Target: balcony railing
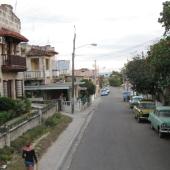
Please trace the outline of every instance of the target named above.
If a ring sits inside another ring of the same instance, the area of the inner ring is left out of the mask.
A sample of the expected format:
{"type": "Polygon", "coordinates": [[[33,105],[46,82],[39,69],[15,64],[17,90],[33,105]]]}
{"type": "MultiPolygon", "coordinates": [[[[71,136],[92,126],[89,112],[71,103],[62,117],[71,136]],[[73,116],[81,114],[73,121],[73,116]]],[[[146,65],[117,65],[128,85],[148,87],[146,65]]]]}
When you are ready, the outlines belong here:
{"type": "Polygon", "coordinates": [[[39,79],[37,80],[44,79],[44,76],[43,71],[28,71],[24,72],[24,79],[28,80],[39,79]]]}
{"type": "Polygon", "coordinates": [[[2,72],[21,72],[26,71],[26,58],[16,55],[11,55],[3,54],[2,57],[2,72]]]}

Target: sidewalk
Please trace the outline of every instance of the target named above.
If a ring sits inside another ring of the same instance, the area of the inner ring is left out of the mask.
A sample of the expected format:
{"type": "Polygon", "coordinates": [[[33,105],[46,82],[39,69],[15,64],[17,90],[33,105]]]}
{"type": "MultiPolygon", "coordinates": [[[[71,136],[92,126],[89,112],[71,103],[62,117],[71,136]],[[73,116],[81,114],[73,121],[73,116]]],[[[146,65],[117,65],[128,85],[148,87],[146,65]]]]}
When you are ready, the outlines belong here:
{"type": "Polygon", "coordinates": [[[88,124],[89,123],[92,116],[96,107],[99,104],[100,100],[100,96],[93,101],[93,102],[91,106],[82,112],[74,113],[73,115],[69,114],[66,114],[73,118],[73,120],[67,128],[59,137],[48,150],[43,156],[39,162],[39,169],[42,170],[58,170],[67,169],[71,161],[72,155],[75,149],[75,145],[78,144],[78,140],[80,140],[80,135],[81,137],[83,133],[88,124]]]}

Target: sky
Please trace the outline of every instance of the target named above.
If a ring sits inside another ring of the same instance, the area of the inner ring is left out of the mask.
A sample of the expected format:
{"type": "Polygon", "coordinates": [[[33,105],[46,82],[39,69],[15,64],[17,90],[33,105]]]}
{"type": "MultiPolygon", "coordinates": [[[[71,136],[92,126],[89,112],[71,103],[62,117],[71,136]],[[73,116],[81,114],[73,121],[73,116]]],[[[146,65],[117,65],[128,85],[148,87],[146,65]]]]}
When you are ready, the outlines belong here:
{"type": "Polygon", "coordinates": [[[158,41],[162,36],[164,32],[164,28],[158,23],[158,19],[162,10],[162,3],[166,0],[120,0],[122,1],[114,0],[36,0],[0,0],[0,4],[10,4],[13,6],[15,14],[21,19],[21,33],[29,39],[29,44],[36,45],[44,45],[51,44],[59,54],[55,59],[62,60],[72,60],[73,42],[74,32],[76,32],[75,69],[85,68],[94,69],[95,60],[100,72],[120,71],[123,66],[136,55],[148,50],[149,46],[158,41]],[[91,44],[96,42],[97,46],[91,46],[91,44]]]}

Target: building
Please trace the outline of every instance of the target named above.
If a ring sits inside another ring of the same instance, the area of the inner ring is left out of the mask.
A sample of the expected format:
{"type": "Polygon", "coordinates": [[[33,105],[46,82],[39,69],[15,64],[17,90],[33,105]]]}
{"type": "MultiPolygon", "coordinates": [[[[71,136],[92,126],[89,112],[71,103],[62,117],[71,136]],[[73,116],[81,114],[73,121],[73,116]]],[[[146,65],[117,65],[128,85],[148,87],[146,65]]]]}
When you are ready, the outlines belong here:
{"type": "Polygon", "coordinates": [[[24,72],[25,85],[41,85],[53,83],[53,77],[52,62],[55,55],[59,53],[54,51],[56,50],[55,49],[49,45],[43,46],[37,46],[25,44],[22,44],[22,50],[26,56],[26,60],[27,70],[28,71],[24,72]]]}
{"type": "Polygon", "coordinates": [[[3,4],[1,4],[0,7],[0,68],[1,66],[0,73],[0,95],[12,98],[19,98],[23,97],[24,93],[23,84],[23,76],[22,72],[27,70],[26,69],[26,58],[21,54],[21,50],[20,43],[23,42],[28,42],[28,39],[24,37],[24,36],[20,34],[21,27],[21,23],[19,18],[14,14],[13,9],[11,5],[3,4]]]}
{"type": "Polygon", "coordinates": [[[57,70],[59,73],[59,75],[66,75],[70,74],[70,60],[56,60],[54,63],[54,70],[57,70]]]}
{"type": "Polygon", "coordinates": [[[74,75],[77,76],[83,76],[85,80],[86,79],[95,79],[96,75],[96,71],[94,70],[90,70],[86,68],[82,68],[80,69],[74,70],[74,75]]]}
{"type": "Polygon", "coordinates": [[[92,70],[85,68],[80,68],[82,69],[74,70],[74,73],[75,77],[79,77],[77,76],[82,77],[84,78],[82,79],[85,79],[92,80],[92,81],[96,86],[96,91],[95,96],[99,95],[99,89],[100,91],[99,86],[98,73],[97,69],[92,70]]]}

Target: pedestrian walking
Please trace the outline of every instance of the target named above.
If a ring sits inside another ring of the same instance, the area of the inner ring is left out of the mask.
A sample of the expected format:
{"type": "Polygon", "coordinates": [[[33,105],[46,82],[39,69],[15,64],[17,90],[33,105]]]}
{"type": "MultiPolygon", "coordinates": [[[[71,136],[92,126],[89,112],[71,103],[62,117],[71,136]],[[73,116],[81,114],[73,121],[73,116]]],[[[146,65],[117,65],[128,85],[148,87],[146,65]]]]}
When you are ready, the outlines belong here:
{"type": "Polygon", "coordinates": [[[24,148],[23,149],[22,154],[23,160],[24,158],[26,170],[34,170],[34,166],[36,162],[36,165],[38,161],[37,159],[37,155],[36,157],[35,151],[32,146],[31,143],[32,142],[28,142],[24,148]]]}

